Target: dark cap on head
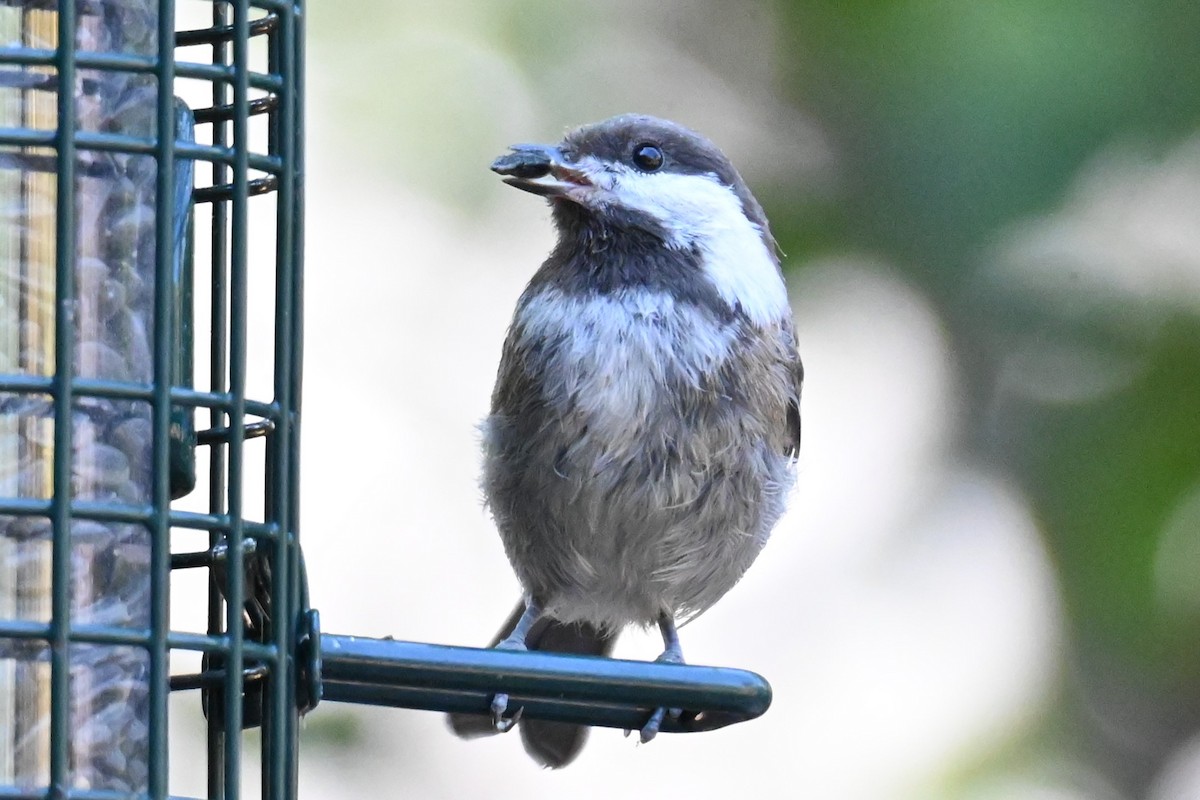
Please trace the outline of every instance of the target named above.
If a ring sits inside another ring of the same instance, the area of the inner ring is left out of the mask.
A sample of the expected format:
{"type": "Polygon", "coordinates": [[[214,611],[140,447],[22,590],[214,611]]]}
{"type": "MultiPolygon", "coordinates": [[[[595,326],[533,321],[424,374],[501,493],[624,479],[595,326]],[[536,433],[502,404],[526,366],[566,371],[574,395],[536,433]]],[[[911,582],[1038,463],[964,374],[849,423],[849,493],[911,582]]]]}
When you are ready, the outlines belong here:
{"type": "Polygon", "coordinates": [[[564,155],[574,162],[588,155],[604,161],[625,164],[636,168],[634,158],[638,148],[647,143],[659,147],[664,161],[658,171],[682,174],[713,175],[736,193],[748,218],[762,229],[765,236],[772,245],[765,213],[732,163],[718,147],[704,136],[677,123],[647,115],[624,114],[575,129],[567,134],[560,146],[564,155]]]}

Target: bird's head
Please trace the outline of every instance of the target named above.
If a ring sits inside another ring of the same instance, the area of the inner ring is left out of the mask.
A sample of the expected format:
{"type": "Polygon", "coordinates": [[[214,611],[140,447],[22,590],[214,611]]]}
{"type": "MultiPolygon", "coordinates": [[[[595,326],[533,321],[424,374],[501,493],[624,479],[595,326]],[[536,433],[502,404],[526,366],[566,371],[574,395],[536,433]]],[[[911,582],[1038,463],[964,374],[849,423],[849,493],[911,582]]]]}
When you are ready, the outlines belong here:
{"type": "Polygon", "coordinates": [[[677,254],[674,260],[695,265],[730,309],[740,309],[751,319],[764,325],[789,315],[778,255],[764,212],[729,159],[708,138],[672,122],[644,115],[624,115],[574,129],[557,145],[515,144],[491,166],[509,185],[551,199],[562,251],[584,253],[586,257],[574,263],[591,272],[640,260],[665,263],[648,249],[677,254]]]}
{"type": "Polygon", "coordinates": [[[574,129],[557,145],[519,144],[493,163],[492,170],[504,176],[504,183],[552,199],[560,225],[580,215],[615,228],[634,228],[655,233],[669,246],[690,247],[737,227],[752,226],[771,249],[774,245],[763,211],[728,158],[708,139],[675,123],[649,116],[628,114],[574,129]]]}

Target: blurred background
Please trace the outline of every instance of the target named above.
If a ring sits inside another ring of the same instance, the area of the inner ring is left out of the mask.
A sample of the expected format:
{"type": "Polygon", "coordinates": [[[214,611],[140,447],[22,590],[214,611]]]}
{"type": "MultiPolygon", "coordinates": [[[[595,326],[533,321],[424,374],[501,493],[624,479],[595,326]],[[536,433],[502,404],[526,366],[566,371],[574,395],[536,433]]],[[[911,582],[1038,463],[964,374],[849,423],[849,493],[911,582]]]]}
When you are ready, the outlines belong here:
{"type": "MultiPolygon", "coordinates": [[[[753,669],[773,682],[776,702],[763,719],[707,735],[660,737],[648,747],[599,729],[578,762],[557,774],[536,769],[513,736],[461,743],[434,713],[322,705],[304,724],[300,789],[306,798],[665,797],[1176,799],[1200,797],[1200,56],[1200,5],[1193,0],[846,1],[345,0],[309,3],[307,312],[303,530],[312,594],[327,631],[460,644],[485,644],[520,592],[480,499],[478,434],[514,300],[554,241],[545,204],[501,185],[487,165],[513,141],[557,141],[566,128],[630,110],[664,116],[704,132],[727,150],[767,210],[782,248],[805,366],[805,447],[792,508],[754,569],[720,604],[681,632],[689,661],[753,669]]],[[[187,784],[189,754],[202,745],[194,707],[177,705],[172,770],[187,784]]],[[[631,631],[617,655],[650,660],[659,652],[656,636],[631,631]]]]}

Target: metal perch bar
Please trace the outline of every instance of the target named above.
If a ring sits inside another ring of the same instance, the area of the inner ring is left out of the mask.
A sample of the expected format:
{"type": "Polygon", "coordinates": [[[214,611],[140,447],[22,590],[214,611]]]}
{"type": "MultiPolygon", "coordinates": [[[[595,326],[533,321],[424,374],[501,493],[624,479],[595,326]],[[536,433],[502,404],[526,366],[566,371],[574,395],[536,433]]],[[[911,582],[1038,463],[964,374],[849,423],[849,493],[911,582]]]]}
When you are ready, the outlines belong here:
{"type": "Polygon", "coordinates": [[[768,709],[773,693],[763,677],[745,670],[589,657],[541,652],[518,652],[322,634],[319,647],[320,697],[326,700],[441,711],[489,713],[490,697],[500,690],[510,695],[510,709],[524,708],[523,717],[636,730],[655,708],[684,708],[680,719],[664,721],[663,732],[701,732],[756,718],[768,709]]]}

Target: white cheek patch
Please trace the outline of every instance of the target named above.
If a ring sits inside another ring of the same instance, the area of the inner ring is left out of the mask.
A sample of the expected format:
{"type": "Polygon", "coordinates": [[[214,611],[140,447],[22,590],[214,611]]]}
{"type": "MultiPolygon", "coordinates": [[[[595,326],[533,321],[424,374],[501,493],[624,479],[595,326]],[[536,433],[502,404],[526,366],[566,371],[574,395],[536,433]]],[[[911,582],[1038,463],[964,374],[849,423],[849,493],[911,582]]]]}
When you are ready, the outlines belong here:
{"type": "Polygon", "coordinates": [[[598,191],[593,196],[595,201],[616,203],[652,216],[669,232],[669,245],[681,249],[698,248],[703,258],[703,268],[723,299],[732,306],[739,305],[752,321],[760,325],[772,324],[790,313],[785,287],[778,265],[762,239],[762,231],[746,217],[738,196],[714,176],[665,172],[644,173],[619,165],[609,165],[592,158],[584,158],[580,165],[589,175],[598,191]]]}

